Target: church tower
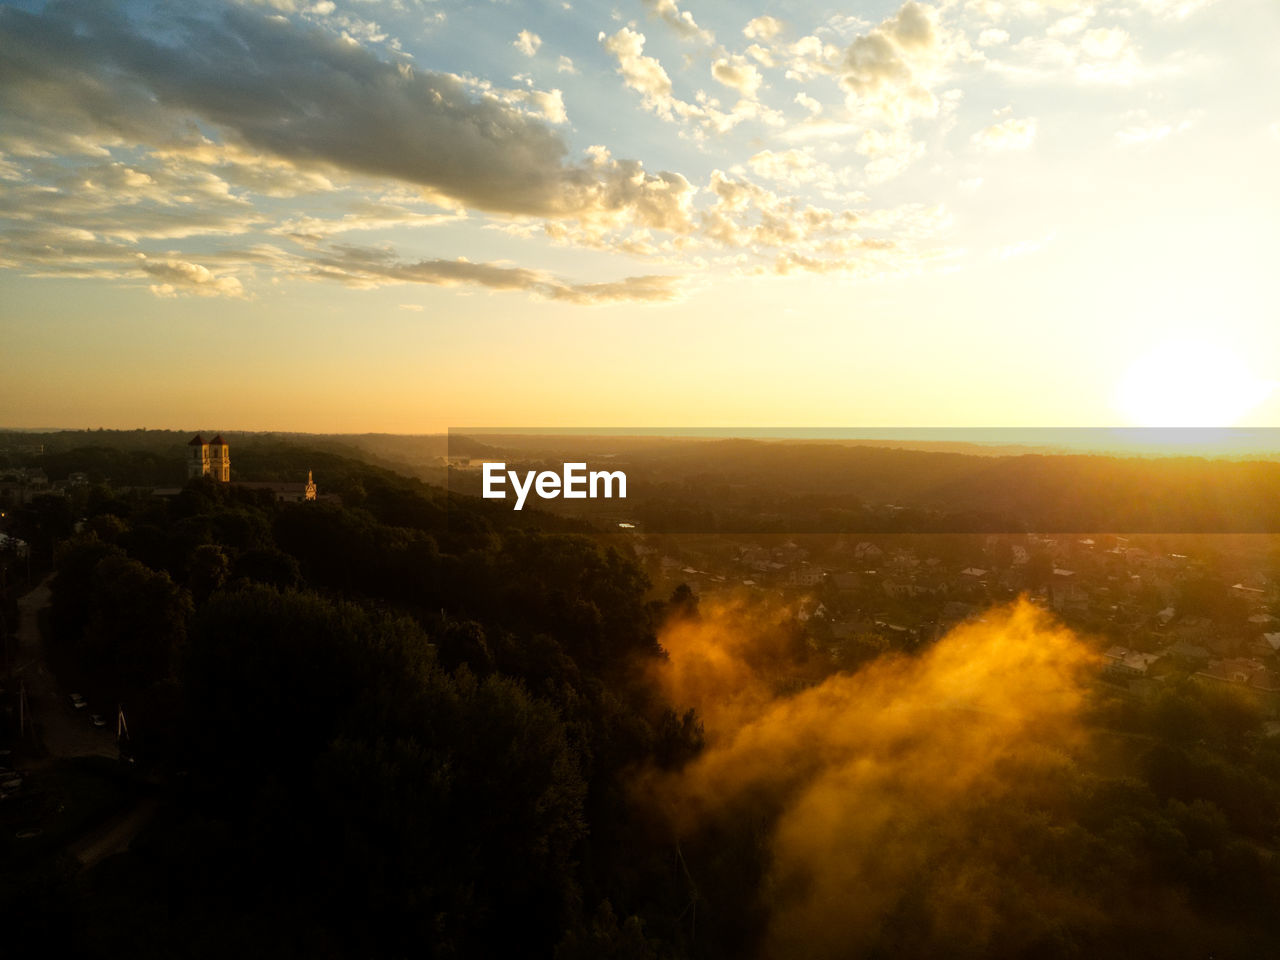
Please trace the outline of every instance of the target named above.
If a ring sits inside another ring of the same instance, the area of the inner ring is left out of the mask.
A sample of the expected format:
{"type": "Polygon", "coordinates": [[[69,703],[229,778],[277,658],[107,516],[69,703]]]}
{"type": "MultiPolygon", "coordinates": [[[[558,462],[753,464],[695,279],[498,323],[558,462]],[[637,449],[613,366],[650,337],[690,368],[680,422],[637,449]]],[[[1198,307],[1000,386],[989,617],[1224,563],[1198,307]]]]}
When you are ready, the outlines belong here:
{"type": "Polygon", "coordinates": [[[207,442],[198,434],[188,443],[189,455],[187,461],[187,474],[189,479],[208,475],[219,482],[230,482],[230,460],[229,445],[219,434],[207,442]]]}
{"type": "Polygon", "coordinates": [[[317,497],[317,488],[314,482],[311,469],[309,470],[307,482],[304,495],[306,501],[315,501],[317,497]]]}

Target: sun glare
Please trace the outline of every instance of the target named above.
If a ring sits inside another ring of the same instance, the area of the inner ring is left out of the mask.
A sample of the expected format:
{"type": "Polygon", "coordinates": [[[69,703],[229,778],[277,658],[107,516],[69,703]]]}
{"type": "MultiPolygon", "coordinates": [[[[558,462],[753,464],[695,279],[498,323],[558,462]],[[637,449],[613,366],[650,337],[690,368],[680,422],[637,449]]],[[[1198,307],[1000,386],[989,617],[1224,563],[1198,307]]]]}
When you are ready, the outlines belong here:
{"type": "Polygon", "coordinates": [[[1147,427],[1216,427],[1232,425],[1260,404],[1274,389],[1276,382],[1259,378],[1240,357],[1220,344],[1201,339],[1168,340],[1140,357],[1129,367],[1118,387],[1115,406],[1132,425],[1147,427]]]}

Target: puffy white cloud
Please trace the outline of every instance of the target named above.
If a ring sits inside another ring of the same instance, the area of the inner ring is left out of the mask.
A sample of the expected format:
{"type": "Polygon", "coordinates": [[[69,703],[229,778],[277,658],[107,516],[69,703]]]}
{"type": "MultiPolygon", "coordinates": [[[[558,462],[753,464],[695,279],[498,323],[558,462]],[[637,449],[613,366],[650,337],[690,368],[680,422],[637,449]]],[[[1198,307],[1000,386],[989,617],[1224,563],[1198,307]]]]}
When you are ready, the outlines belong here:
{"type": "Polygon", "coordinates": [[[714,61],[711,68],[712,76],[720,83],[737,91],[740,95],[749,99],[755,99],[763,78],[759,70],[754,66],[746,61],[744,57],[736,55],[714,61]]]}
{"type": "Polygon", "coordinates": [[[1033,118],[1007,118],[983,129],[973,136],[973,142],[981,148],[994,151],[1021,150],[1029,148],[1035,140],[1037,129],[1037,121],[1033,118]]]}
{"type": "Polygon", "coordinates": [[[816,35],[807,35],[788,45],[778,48],[778,52],[786,56],[787,68],[785,75],[788,79],[803,82],[815,76],[829,75],[837,73],[841,50],[836,45],[828,43],[816,35]]]}
{"type": "Polygon", "coordinates": [[[575,75],[579,72],[570,56],[560,55],[557,62],[557,72],[575,75]]]}
{"type": "Polygon", "coordinates": [[[520,52],[528,57],[534,57],[542,43],[541,37],[527,30],[521,30],[512,45],[520,52]]]}
{"type": "Polygon", "coordinates": [[[1136,81],[1142,73],[1137,50],[1128,32],[1118,28],[1097,28],[1085,31],[1080,37],[1080,56],[1076,71],[1080,79],[1087,82],[1126,84],[1136,81]]]}
{"type": "MultiPolygon", "coordinates": [[[[696,124],[699,130],[724,133],[746,120],[757,120],[779,126],[784,121],[779,113],[744,95],[732,109],[723,109],[719,101],[699,90],[691,102],[674,96],[671,78],[657,59],[644,53],[645,36],[624,26],[612,35],[600,34],[598,38],[605,50],[613,55],[618,65],[618,71],[627,87],[641,94],[643,107],[668,121],[683,121],[696,124]]],[[[724,76],[751,87],[752,76],[760,77],[756,69],[738,57],[739,63],[728,63],[724,76]]]]}
{"type": "Polygon", "coordinates": [[[1045,82],[1066,78],[1089,84],[1129,85],[1154,74],[1142,66],[1137,48],[1128,32],[1117,27],[1099,27],[1058,36],[1026,37],[1012,46],[1005,57],[988,61],[988,68],[1014,79],[1045,82]]]}
{"type": "Polygon", "coordinates": [[[669,116],[672,111],[672,84],[669,76],[658,60],[643,53],[645,41],[644,35],[624,26],[612,35],[600,34],[599,39],[605,50],[614,56],[620,73],[627,87],[641,94],[648,109],[669,116]]]}
{"type": "Polygon", "coordinates": [[[1046,35],[1053,37],[1067,37],[1079,33],[1086,28],[1096,12],[1094,8],[1090,7],[1083,10],[1078,13],[1059,19],[1047,28],[1046,35]]]}
{"type": "Polygon", "coordinates": [[[822,112],[822,104],[815,98],[803,92],[798,92],[794,98],[794,102],[801,105],[812,115],[816,115],[822,112]]]}
{"type": "Polygon", "coordinates": [[[849,93],[852,107],[877,112],[890,122],[903,122],[917,116],[933,116],[938,108],[932,89],[943,65],[957,53],[955,42],[946,36],[939,26],[937,11],[931,7],[909,0],[899,11],[869,32],[858,37],[848,46],[839,65],[840,82],[849,93]]]}
{"type": "Polygon", "coordinates": [[[833,173],[828,165],[816,159],[810,151],[792,148],[785,151],[762,150],[750,157],[746,164],[757,176],[796,187],[812,183],[832,183],[834,179],[833,173]]]}
{"type": "Polygon", "coordinates": [[[233,276],[218,275],[203,265],[177,259],[155,260],[139,254],[140,269],[148,276],[157,280],[150,287],[151,293],[163,297],[171,297],[186,293],[202,296],[219,296],[244,297],[244,291],[239,279],[233,276]]]}
{"type": "Polygon", "coordinates": [[[749,21],[742,31],[744,36],[749,39],[771,41],[782,32],[784,25],[779,19],[764,14],[749,21]]]}
{"type": "Polygon", "coordinates": [[[714,43],[714,35],[709,31],[701,29],[690,12],[680,10],[675,0],[644,0],[644,4],[651,14],[656,16],[669,26],[682,38],[693,39],[709,44],[714,43]]]}
{"type": "Polygon", "coordinates": [[[873,183],[884,182],[902,173],[910,164],[923,155],[925,147],[923,142],[912,138],[905,128],[899,127],[886,131],[873,128],[865,131],[859,139],[855,149],[869,159],[865,171],[869,181],[873,183]]]}
{"type": "Polygon", "coordinates": [[[981,31],[978,38],[978,45],[985,47],[996,46],[1006,44],[1010,38],[1009,32],[999,28],[988,28],[981,31]]]}
{"type": "Polygon", "coordinates": [[[1084,33],[1081,40],[1081,50],[1087,57],[1110,60],[1119,57],[1130,48],[1130,38],[1127,32],[1118,28],[1096,28],[1084,33]]]}

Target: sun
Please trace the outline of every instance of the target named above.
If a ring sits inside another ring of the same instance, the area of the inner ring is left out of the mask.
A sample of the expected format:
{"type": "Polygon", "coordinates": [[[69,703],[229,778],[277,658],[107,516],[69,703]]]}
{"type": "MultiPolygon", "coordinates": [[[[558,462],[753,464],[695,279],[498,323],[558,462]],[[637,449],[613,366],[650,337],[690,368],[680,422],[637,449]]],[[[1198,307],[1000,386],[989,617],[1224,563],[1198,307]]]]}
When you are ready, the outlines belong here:
{"type": "Polygon", "coordinates": [[[1120,381],[1116,395],[1116,408],[1132,425],[1146,427],[1219,427],[1233,425],[1267,398],[1276,385],[1274,381],[1259,378],[1239,356],[1223,345],[1206,338],[1187,338],[1166,340],[1134,361],[1120,381]]]}

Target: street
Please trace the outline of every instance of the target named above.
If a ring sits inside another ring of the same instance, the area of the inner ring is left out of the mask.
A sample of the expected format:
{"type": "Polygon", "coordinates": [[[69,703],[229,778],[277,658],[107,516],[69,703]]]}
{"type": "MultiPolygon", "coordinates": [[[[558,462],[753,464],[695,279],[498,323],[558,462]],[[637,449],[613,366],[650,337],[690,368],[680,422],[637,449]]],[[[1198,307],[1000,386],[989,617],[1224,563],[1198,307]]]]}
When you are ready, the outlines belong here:
{"type": "Polygon", "coordinates": [[[39,629],[39,614],[50,602],[50,576],[18,601],[21,616],[18,634],[18,648],[14,675],[26,682],[28,706],[51,758],[60,758],[91,755],[115,759],[118,754],[114,740],[114,711],[103,710],[98,703],[79,711],[72,709],[44,658],[39,629]],[[102,711],[109,721],[105,728],[96,728],[91,725],[88,714],[92,711],[102,711]]]}

